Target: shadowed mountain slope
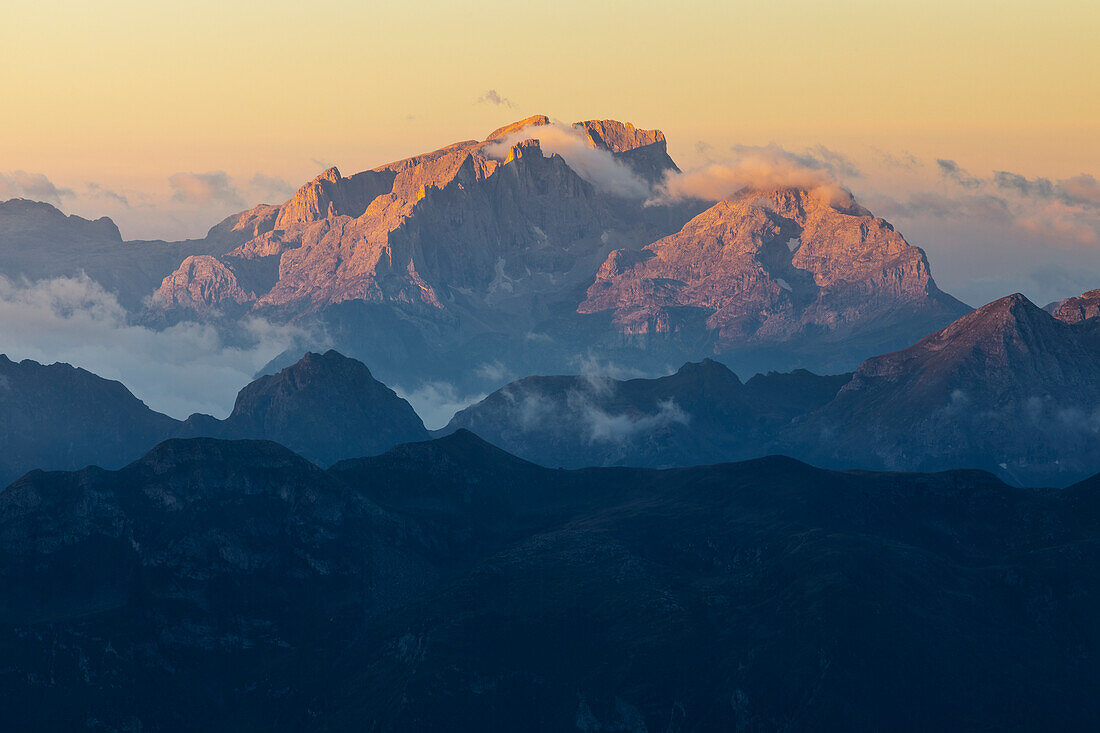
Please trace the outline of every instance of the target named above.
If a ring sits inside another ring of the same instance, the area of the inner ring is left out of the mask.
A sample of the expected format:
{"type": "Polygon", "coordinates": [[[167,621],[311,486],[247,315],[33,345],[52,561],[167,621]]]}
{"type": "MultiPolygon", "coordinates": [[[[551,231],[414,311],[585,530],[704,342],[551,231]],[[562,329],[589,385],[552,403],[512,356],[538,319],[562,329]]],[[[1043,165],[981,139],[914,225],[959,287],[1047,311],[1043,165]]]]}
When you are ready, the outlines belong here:
{"type": "Polygon", "coordinates": [[[31,473],[0,493],[0,679],[0,722],[8,729],[71,728],[91,720],[108,729],[139,728],[451,730],[687,730],[710,729],[927,730],[931,728],[1091,729],[1100,719],[1095,696],[1100,556],[1094,480],[1064,491],[1012,488],[986,473],[898,474],[829,472],[782,457],[670,471],[627,469],[548,470],[521,461],[463,431],[322,471],[276,445],[254,441],[172,440],[119,472],[31,473]]]}

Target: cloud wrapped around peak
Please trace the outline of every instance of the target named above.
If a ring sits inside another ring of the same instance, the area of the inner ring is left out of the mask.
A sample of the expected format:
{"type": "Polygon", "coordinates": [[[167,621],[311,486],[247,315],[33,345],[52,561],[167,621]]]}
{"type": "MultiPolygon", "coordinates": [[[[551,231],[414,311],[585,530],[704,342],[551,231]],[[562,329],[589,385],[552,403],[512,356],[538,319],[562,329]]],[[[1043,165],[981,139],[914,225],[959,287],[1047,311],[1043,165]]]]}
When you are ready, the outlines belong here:
{"type": "Polygon", "coordinates": [[[767,190],[781,188],[801,188],[819,193],[835,204],[851,204],[851,195],[840,184],[834,175],[842,169],[850,175],[858,175],[858,170],[847,159],[820,146],[830,156],[823,158],[810,153],[802,154],[794,153],[774,144],[764,146],[734,146],[731,150],[733,159],[723,162],[711,162],[701,167],[681,172],[670,172],[654,191],[647,204],[654,205],[673,203],[685,200],[722,201],[745,189],[767,190]]]}
{"type": "Polygon", "coordinates": [[[486,154],[497,159],[504,159],[515,144],[532,139],[538,140],[545,155],[559,154],[569,167],[600,191],[617,196],[644,198],[650,196],[650,186],[627,166],[619,161],[607,150],[593,147],[587,135],[574,127],[556,121],[551,124],[525,127],[486,147],[486,154]]]}

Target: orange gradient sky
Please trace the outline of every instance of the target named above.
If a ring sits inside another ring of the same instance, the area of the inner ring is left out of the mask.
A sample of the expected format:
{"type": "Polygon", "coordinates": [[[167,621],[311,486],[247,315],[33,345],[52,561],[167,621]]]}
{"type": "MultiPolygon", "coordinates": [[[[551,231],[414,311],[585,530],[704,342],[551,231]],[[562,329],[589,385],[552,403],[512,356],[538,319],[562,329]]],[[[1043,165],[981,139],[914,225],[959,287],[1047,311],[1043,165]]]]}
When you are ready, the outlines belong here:
{"type": "Polygon", "coordinates": [[[457,139],[481,136],[504,119],[541,111],[567,119],[614,117],[665,129],[674,153],[686,158],[696,142],[868,144],[963,160],[972,168],[1006,167],[1055,177],[1100,168],[1099,2],[972,1],[724,2],[446,2],[423,0],[413,3],[198,0],[160,2],[43,0],[19,4],[8,1],[0,29],[0,100],[0,169],[39,171],[53,178],[150,184],[178,171],[223,169],[237,175],[258,171],[298,178],[312,171],[311,159],[332,160],[355,170],[457,139]],[[515,103],[513,111],[475,102],[490,87],[515,103]]]}

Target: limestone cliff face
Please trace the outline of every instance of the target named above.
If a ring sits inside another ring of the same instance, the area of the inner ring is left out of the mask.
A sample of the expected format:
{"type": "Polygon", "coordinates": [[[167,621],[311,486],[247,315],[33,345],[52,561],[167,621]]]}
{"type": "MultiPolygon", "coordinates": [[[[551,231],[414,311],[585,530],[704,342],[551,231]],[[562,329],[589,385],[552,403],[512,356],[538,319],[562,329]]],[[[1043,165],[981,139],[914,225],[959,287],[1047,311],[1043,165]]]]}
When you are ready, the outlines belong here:
{"type": "Polygon", "coordinates": [[[1052,309],[1055,317],[1067,323],[1078,323],[1088,319],[1100,317],[1100,289],[1085,292],[1081,295],[1063,300],[1052,309]]]}
{"type": "Polygon", "coordinates": [[[778,342],[809,334],[842,333],[860,324],[918,314],[949,320],[967,311],[967,307],[937,289],[923,251],[908,244],[887,221],[876,217],[850,199],[837,204],[824,193],[795,189],[747,191],[717,203],[687,223],[680,232],[652,243],[639,252],[615,251],[606,259],[579,310],[582,314],[613,310],[616,327],[626,334],[669,333],[700,323],[715,334],[720,348],[747,342],[778,342]]]}
{"type": "Polygon", "coordinates": [[[625,164],[638,175],[651,183],[657,183],[668,171],[680,171],[667,152],[666,140],[663,131],[638,129],[633,124],[610,120],[591,120],[575,123],[574,128],[581,130],[587,135],[591,147],[610,151],[616,159],[625,164]]]}
{"type": "Polygon", "coordinates": [[[207,255],[194,255],[186,258],[177,270],[165,278],[155,294],[153,301],[156,306],[163,308],[177,307],[205,313],[222,303],[242,304],[252,300],[255,296],[241,287],[233,270],[217,258],[207,255]]]}

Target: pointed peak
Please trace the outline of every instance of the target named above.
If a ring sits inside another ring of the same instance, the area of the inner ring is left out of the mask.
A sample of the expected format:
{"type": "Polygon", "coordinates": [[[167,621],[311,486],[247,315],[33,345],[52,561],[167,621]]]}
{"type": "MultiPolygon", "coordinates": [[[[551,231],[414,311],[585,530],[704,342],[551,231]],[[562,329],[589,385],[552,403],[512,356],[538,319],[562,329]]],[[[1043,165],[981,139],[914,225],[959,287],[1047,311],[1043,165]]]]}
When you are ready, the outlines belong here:
{"type": "Polygon", "coordinates": [[[311,369],[351,369],[362,372],[366,376],[370,376],[369,369],[363,363],[356,359],[348,357],[333,349],[330,349],[322,353],[318,352],[307,352],[295,363],[281,370],[280,374],[285,373],[289,374],[311,369]]]}
{"type": "Polygon", "coordinates": [[[323,181],[334,182],[340,181],[342,177],[339,170],[336,166],[332,166],[321,173],[314,179],[314,182],[319,182],[323,181]]]}
{"type": "Polygon", "coordinates": [[[550,118],[545,115],[534,115],[525,119],[508,124],[495,130],[486,138],[486,142],[494,141],[503,139],[514,133],[518,132],[528,127],[541,126],[552,124],[550,118]]]}

